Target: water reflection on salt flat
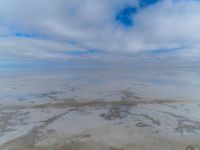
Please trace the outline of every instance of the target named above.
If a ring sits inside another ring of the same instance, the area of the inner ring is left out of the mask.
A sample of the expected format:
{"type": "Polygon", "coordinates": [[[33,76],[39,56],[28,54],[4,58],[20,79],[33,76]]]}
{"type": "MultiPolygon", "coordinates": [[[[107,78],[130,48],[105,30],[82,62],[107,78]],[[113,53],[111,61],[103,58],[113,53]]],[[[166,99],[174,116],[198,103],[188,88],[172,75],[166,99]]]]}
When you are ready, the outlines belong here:
{"type": "Polygon", "coordinates": [[[100,98],[117,99],[121,91],[130,91],[136,94],[137,96],[145,98],[174,99],[200,100],[200,70],[192,68],[164,67],[166,68],[156,67],[132,68],[82,68],[60,69],[41,71],[1,71],[0,78],[0,100],[5,101],[16,100],[21,101],[30,100],[28,101],[55,99],[73,98],[80,99],[95,99],[100,98]]]}

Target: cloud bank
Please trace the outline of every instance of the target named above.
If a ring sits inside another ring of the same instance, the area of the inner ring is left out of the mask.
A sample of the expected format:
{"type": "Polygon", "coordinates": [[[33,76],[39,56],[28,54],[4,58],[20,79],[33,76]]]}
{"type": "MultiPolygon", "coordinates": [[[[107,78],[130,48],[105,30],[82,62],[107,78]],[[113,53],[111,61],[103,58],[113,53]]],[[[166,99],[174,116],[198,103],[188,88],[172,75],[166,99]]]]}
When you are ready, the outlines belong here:
{"type": "Polygon", "coordinates": [[[115,55],[128,55],[132,57],[137,57],[143,54],[148,56],[147,59],[150,57],[178,58],[190,60],[198,60],[200,55],[200,1],[196,0],[119,0],[115,1],[111,0],[42,0],[0,0],[0,57],[10,58],[41,59],[66,59],[76,57],[107,57],[104,55],[109,54],[108,59],[115,55]]]}

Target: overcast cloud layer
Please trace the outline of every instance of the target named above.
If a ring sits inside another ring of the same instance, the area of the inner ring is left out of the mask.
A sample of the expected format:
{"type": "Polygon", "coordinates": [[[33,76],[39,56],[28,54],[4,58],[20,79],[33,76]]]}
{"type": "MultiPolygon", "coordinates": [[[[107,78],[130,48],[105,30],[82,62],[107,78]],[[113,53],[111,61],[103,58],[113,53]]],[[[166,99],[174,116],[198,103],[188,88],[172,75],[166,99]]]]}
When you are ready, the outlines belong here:
{"type": "Polygon", "coordinates": [[[3,58],[54,59],[66,59],[76,57],[86,57],[92,54],[92,57],[105,57],[107,53],[117,55],[130,55],[132,57],[138,57],[142,54],[147,55],[159,55],[159,57],[174,58],[178,58],[188,60],[198,60],[200,55],[200,1],[196,0],[145,0],[146,4],[142,6],[142,0],[80,0],[0,0],[0,57],[3,58]],[[129,22],[127,23],[127,18],[129,22]],[[84,53],[88,55],[83,55],[84,53]]]}

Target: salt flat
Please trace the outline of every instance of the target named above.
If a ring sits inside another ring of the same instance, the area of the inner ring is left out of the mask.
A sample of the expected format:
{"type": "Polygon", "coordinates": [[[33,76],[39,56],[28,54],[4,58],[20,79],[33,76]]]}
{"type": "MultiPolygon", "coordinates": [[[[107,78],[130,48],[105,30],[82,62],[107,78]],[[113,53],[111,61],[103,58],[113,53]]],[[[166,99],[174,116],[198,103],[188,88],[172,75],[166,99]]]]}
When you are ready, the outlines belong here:
{"type": "Polygon", "coordinates": [[[1,135],[0,140],[2,145],[1,149],[5,150],[14,149],[33,149],[37,150],[44,149],[107,149],[145,149],[149,148],[154,149],[185,149],[187,145],[199,143],[200,125],[200,114],[193,115],[200,107],[198,103],[177,102],[169,101],[161,102],[157,100],[145,101],[132,99],[135,101],[116,101],[104,102],[95,101],[82,103],[74,101],[67,102],[67,101],[39,105],[21,106],[10,106],[7,108],[1,107],[1,135]]]}
{"type": "Polygon", "coordinates": [[[193,91],[198,90],[198,86],[196,86],[192,83],[185,87],[181,87],[184,76],[175,80],[166,77],[160,76],[164,84],[157,81],[150,82],[155,74],[151,76],[142,76],[142,80],[132,76],[133,74],[128,73],[110,75],[111,72],[98,74],[96,72],[87,74],[70,74],[58,76],[53,74],[49,75],[44,74],[19,76],[11,77],[7,76],[1,77],[1,86],[2,91],[0,110],[0,149],[5,150],[87,150],[103,150],[144,150],[148,149],[153,150],[169,150],[173,149],[180,150],[187,150],[199,149],[200,143],[200,101],[198,101],[198,95],[189,95],[189,92],[179,93],[176,91],[187,91],[189,87],[193,87],[193,91]],[[177,93],[170,95],[173,91],[177,93]]]}

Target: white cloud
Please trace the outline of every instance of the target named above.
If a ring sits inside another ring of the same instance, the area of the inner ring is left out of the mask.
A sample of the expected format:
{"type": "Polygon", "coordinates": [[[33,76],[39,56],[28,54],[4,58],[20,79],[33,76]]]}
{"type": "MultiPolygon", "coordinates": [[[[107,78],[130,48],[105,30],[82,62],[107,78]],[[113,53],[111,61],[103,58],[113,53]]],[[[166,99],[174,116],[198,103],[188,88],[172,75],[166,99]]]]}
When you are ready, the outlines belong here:
{"type": "Polygon", "coordinates": [[[168,0],[164,0],[143,9],[139,9],[138,4],[138,0],[120,0],[116,1],[110,0],[82,0],[28,0],[0,0],[0,52],[1,56],[11,57],[38,58],[67,58],[70,56],[63,55],[63,51],[97,49],[116,53],[134,53],[159,49],[166,50],[173,48],[179,48],[179,52],[170,55],[177,55],[177,57],[185,57],[189,59],[199,56],[200,28],[200,1],[192,0],[182,0],[178,1],[168,0]],[[133,6],[138,8],[138,12],[133,16],[134,26],[127,28],[119,24],[115,19],[118,12],[127,6],[133,6]],[[14,37],[14,33],[36,34],[36,37],[30,38],[23,37],[25,38],[14,37]],[[184,48],[180,50],[181,46],[184,48]]]}

